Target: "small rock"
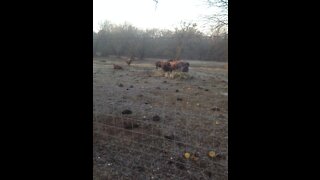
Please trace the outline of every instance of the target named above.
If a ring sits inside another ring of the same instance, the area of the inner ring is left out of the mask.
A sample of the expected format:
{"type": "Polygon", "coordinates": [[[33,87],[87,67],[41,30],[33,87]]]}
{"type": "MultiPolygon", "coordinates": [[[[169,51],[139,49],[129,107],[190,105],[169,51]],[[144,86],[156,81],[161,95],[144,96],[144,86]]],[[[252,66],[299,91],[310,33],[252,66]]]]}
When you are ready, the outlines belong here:
{"type": "Polygon", "coordinates": [[[123,83],[122,85],[120,82],[119,87],[123,87],[123,83]]]}
{"type": "Polygon", "coordinates": [[[134,123],[133,124],[129,123],[124,123],[124,128],[127,129],[132,130],[133,128],[137,128],[140,126],[138,124],[134,123]]]}
{"type": "Polygon", "coordinates": [[[175,162],[172,161],[168,161],[167,164],[171,165],[175,162]]]}
{"type": "Polygon", "coordinates": [[[163,83],[167,83],[167,81],[163,81],[163,83]]]}
{"type": "Polygon", "coordinates": [[[174,140],[174,135],[170,135],[170,136],[165,135],[164,137],[170,140],[174,140]]]}
{"type": "Polygon", "coordinates": [[[182,101],[182,98],[177,98],[177,101],[182,101]]]}
{"type": "Polygon", "coordinates": [[[130,84],[130,88],[133,88],[135,86],[131,85],[130,84]]]}
{"type": "Polygon", "coordinates": [[[176,91],[177,92],[179,92],[178,88],[176,91]]]}
{"type": "Polygon", "coordinates": [[[205,91],[210,91],[207,89],[205,89],[205,91]]]}
{"type": "Polygon", "coordinates": [[[215,111],[220,111],[220,108],[216,107],[214,107],[210,110],[215,111]]]}
{"type": "Polygon", "coordinates": [[[153,121],[160,121],[160,117],[158,115],[154,115],[156,116],[153,116],[153,121]]]}
{"type": "Polygon", "coordinates": [[[132,111],[130,110],[125,110],[121,113],[124,114],[132,114],[132,111]]]}

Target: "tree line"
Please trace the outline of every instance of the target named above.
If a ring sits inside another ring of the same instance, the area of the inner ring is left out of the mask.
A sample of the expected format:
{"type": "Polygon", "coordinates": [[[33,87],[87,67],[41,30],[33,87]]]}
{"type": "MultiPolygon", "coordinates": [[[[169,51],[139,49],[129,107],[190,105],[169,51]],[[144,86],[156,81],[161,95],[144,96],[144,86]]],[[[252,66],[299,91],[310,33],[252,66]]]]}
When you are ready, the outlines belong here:
{"type": "Polygon", "coordinates": [[[197,25],[198,24],[182,22],[179,28],[174,30],[152,29],[142,30],[128,23],[119,24],[119,25],[108,22],[110,21],[105,21],[100,27],[99,32],[93,32],[93,57],[101,56],[106,57],[113,55],[120,57],[123,56],[133,56],[139,59],[150,58],[158,58],[171,59],[169,58],[182,59],[206,60],[215,61],[228,61],[228,36],[226,33],[211,35],[207,35],[198,30],[197,25]]]}

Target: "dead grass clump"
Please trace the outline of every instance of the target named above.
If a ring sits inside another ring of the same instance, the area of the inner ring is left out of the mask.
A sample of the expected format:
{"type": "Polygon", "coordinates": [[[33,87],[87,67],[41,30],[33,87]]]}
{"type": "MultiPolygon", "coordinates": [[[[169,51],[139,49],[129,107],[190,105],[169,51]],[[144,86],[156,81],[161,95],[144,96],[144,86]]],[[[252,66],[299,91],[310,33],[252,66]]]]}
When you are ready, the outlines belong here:
{"type": "Polygon", "coordinates": [[[189,74],[190,73],[184,72],[172,72],[170,73],[165,73],[165,77],[173,79],[184,80],[192,79],[194,77],[189,74]]]}

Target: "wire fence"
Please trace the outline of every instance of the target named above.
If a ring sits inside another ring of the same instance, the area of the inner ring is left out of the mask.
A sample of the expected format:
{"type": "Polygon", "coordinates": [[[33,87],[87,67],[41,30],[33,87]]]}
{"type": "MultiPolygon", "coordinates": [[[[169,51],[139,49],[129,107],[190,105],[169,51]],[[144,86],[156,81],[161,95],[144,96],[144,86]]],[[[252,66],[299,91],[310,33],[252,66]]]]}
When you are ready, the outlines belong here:
{"type": "Polygon", "coordinates": [[[201,78],[190,81],[176,81],[160,77],[154,77],[151,73],[157,70],[149,68],[130,67],[121,72],[113,70],[110,66],[95,64],[94,68],[93,101],[93,141],[94,179],[222,179],[227,179],[228,175],[227,128],[227,97],[220,93],[227,89],[220,87],[207,89],[195,88],[193,83],[201,78]]]}

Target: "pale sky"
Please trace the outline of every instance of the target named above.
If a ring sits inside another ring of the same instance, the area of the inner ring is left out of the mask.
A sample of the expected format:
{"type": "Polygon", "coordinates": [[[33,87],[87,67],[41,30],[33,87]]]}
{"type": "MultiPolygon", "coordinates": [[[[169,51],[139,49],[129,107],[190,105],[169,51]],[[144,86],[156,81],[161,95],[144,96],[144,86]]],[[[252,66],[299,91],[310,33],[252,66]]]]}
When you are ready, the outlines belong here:
{"type": "Polygon", "coordinates": [[[212,14],[214,13],[214,8],[209,8],[204,4],[205,0],[158,0],[157,9],[155,6],[155,2],[152,0],[93,0],[93,30],[97,32],[100,23],[108,19],[111,23],[120,24],[125,22],[125,21],[141,29],[149,29],[154,28],[165,29],[169,29],[173,30],[175,26],[178,27],[180,21],[184,21],[196,23],[198,24],[199,28],[201,28],[202,23],[200,20],[200,16],[212,14]]]}

